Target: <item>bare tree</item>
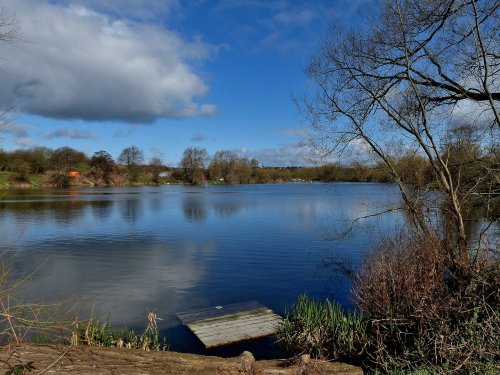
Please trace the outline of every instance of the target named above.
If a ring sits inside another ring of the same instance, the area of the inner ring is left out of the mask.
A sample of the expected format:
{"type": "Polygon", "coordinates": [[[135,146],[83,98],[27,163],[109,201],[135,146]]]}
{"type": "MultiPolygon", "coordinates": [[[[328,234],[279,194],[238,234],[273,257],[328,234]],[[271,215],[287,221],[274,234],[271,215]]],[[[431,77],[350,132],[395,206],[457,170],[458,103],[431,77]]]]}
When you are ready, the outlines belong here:
{"type": "Polygon", "coordinates": [[[126,165],[129,172],[132,180],[135,181],[138,179],[140,171],[140,167],[144,162],[144,154],[142,150],[135,146],[132,146],[124,148],[118,158],[118,163],[126,165]]]}
{"type": "Polygon", "coordinates": [[[444,194],[456,246],[450,255],[456,264],[467,261],[465,219],[458,184],[442,147],[451,119],[460,116],[469,120],[482,134],[482,142],[492,144],[498,142],[500,120],[497,107],[500,99],[500,36],[499,3],[494,0],[388,0],[372,13],[373,17],[357,29],[348,31],[332,26],[331,32],[319,52],[312,60],[306,72],[316,85],[316,94],[305,100],[305,108],[311,117],[313,132],[310,143],[324,156],[356,147],[368,148],[384,164],[399,187],[404,203],[415,225],[426,233],[429,224],[425,217],[426,208],[421,195],[416,194],[395,165],[396,149],[424,156],[429,163],[439,183],[439,188],[444,194]]]}
{"type": "MultiPolygon", "coordinates": [[[[3,9],[0,9],[0,45],[7,44],[12,45],[19,35],[19,27],[16,20],[15,16],[6,14],[3,9]]],[[[13,103],[12,105],[6,108],[0,109],[0,130],[6,129],[8,127],[15,121],[16,116],[15,109],[18,103],[13,103]]]]}
{"type": "Polygon", "coordinates": [[[131,146],[124,149],[123,149],[118,158],[118,162],[127,166],[135,165],[139,165],[143,163],[144,161],[144,154],[142,150],[135,146],[131,146]]]}

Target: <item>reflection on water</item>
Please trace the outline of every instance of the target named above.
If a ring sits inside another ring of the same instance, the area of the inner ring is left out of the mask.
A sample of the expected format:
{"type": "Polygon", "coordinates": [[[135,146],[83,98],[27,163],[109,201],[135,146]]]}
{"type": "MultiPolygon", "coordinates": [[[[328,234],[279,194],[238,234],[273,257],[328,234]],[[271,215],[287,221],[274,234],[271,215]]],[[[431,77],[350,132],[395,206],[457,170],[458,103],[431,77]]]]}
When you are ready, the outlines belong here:
{"type": "Polygon", "coordinates": [[[188,222],[198,222],[205,221],[207,216],[205,205],[205,201],[202,196],[196,195],[191,194],[187,195],[183,198],[183,204],[184,216],[188,222]]]}
{"type": "MultiPolygon", "coordinates": [[[[350,284],[343,275],[332,275],[331,269],[323,267],[324,259],[349,256],[354,265],[362,260],[377,233],[357,232],[348,238],[334,242],[325,240],[325,228],[338,225],[344,218],[373,212],[399,204],[397,190],[393,185],[377,184],[286,184],[278,185],[214,186],[207,189],[183,186],[166,186],[158,187],[7,192],[0,203],[2,248],[12,253],[15,272],[20,276],[38,269],[28,292],[30,297],[48,302],[83,296],[94,302],[96,314],[111,311],[111,321],[116,324],[141,329],[148,310],[155,310],[162,319],[160,328],[168,337],[171,349],[202,353],[201,346],[176,318],[174,313],[199,307],[257,300],[281,314],[303,291],[316,298],[336,296],[344,305],[349,305],[347,294],[350,284]]],[[[398,212],[384,217],[377,225],[384,232],[404,218],[398,212]]]]}
{"type": "MultiPolygon", "coordinates": [[[[183,244],[162,242],[138,235],[132,240],[116,238],[99,238],[71,243],[71,254],[66,254],[69,250],[56,247],[48,243],[39,243],[39,250],[28,257],[17,258],[15,266],[19,269],[32,270],[43,264],[37,272],[35,285],[31,285],[28,291],[30,298],[45,300],[62,301],[72,297],[76,299],[82,296],[96,304],[96,310],[101,312],[112,311],[111,320],[119,324],[126,324],[133,327],[139,327],[143,325],[147,310],[157,310],[163,316],[165,311],[177,311],[182,300],[197,285],[204,273],[204,255],[213,251],[208,244],[201,248],[187,242],[183,244]]],[[[176,324],[172,316],[166,316],[168,325],[176,324]]]]}
{"type": "Polygon", "coordinates": [[[141,208],[142,202],[138,197],[134,197],[133,199],[129,199],[119,202],[120,210],[122,216],[125,221],[129,221],[133,223],[141,219],[143,213],[141,208]]]}
{"type": "Polygon", "coordinates": [[[110,217],[114,202],[111,200],[100,200],[98,201],[94,201],[89,205],[95,220],[103,221],[109,218],[110,217]]]}

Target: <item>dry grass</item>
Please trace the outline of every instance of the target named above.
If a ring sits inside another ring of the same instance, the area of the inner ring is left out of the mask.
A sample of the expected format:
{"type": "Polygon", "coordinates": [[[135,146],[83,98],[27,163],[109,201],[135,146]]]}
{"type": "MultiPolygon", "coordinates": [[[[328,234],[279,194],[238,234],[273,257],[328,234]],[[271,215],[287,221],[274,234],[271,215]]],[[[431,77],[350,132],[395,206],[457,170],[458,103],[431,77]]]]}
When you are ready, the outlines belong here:
{"type": "Polygon", "coordinates": [[[10,263],[5,254],[0,254],[0,342],[4,344],[9,343],[14,343],[18,344],[22,342],[38,338],[42,338],[55,341],[68,336],[70,329],[71,322],[65,320],[61,318],[64,314],[63,308],[63,304],[53,304],[33,303],[27,302],[24,298],[25,285],[27,281],[33,275],[29,275],[21,279],[13,279],[11,271],[10,263]]]}
{"type": "Polygon", "coordinates": [[[147,324],[142,334],[137,334],[134,330],[130,330],[126,328],[118,329],[111,327],[109,323],[109,316],[106,322],[102,323],[98,320],[90,319],[83,321],[75,322],[71,336],[71,344],[75,346],[80,345],[103,347],[110,347],[134,349],[140,349],[150,351],[166,350],[168,348],[164,338],[162,344],[159,339],[159,332],[156,321],[160,320],[154,312],[149,312],[147,316],[147,324]]]}
{"type": "Polygon", "coordinates": [[[419,233],[401,231],[398,236],[382,241],[377,250],[365,263],[357,275],[354,290],[354,300],[366,320],[370,339],[366,353],[372,366],[386,372],[419,368],[429,369],[431,373],[480,373],[497,366],[500,355],[500,312],[499,307],[500,271],[498,258],[484,257],[468,265],[457,274],[448,267],[446,245],[436,236],[425,236],[419,233]]]}

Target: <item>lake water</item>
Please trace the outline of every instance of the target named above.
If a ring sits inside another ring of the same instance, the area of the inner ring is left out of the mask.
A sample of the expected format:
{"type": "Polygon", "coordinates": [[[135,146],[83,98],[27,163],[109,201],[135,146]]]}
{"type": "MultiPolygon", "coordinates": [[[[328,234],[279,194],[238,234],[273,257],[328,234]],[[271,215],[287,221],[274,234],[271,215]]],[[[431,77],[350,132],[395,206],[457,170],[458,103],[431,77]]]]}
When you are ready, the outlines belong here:
{"type": "MultiPolygon", "coordinates": [[[[27,288],[28,298],[46,302],[76,299],[94,305],[95,314],[109,313],[113,324],[141,329],[145,325],[147,312],[152,309],[163,319],[159,324],[162,333],[166,336],[172,350],[201,353],[205,352],[198,341],[175,317],[176,313],[194,308],[257,300],[282,315],[301,292],[317,298],[334,298],[350,308],[348,296],[349,282],[345,275],[328,265],[333,259],[354,266],[361,262],[378,236],[405,222],[400,212],[358,221],[359,227],[346,238],[331,240],[347,229],[345,220],[368,215],[399,205],[398,189],[392,184],[353,183],[317,184],[224,185],[207,188],[173,185],[154,187],[63,190],[37,190],[4,191],[0,203],[0,228],[1,248],[11,256],[16,277],[35,272],[27,288]]],[[[236,354],[244,349],[257,350],[257,356],[270,356],[271,352],[265,343],[247,343],[210,352],[216,354],[236,354]]]]}

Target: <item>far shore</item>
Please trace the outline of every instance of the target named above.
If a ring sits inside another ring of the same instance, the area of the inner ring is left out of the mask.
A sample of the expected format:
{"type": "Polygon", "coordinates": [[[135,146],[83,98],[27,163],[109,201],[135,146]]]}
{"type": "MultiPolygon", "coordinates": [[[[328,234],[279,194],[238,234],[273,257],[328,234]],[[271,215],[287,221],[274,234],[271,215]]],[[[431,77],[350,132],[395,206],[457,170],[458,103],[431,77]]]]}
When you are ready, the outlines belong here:
{"type": "Polygon", "coordinates": [[[102,178],[97,178],[92,175],[79,175],[75,177],[66,177],[63,183],[54,177],[58,175],[54,172],[49,172],[41,174],[33,174],[27,175],[21,182],[17,179],[15,173],[9,172],[0,172],[0,189],[43,189],[66,188],[116,187],[131,187],[150,186],[173,185],[186,185],[208,187],[206,186],[221,185],[256,184],[298,183],[345,182],[388,182],[386,181],[359,181],[358,179],[326,180],[318,179],[314,180],[298,178],[279,178],[268,180],[241,182],[237,182],[205,179],[191,183],[185,180],[175,178],[171,176],[154,179],[146,175],[141,177],[136,180],[132,180],[126,176],[116,174],[111,176],[108,182],[104,182],[102,178]]]}

